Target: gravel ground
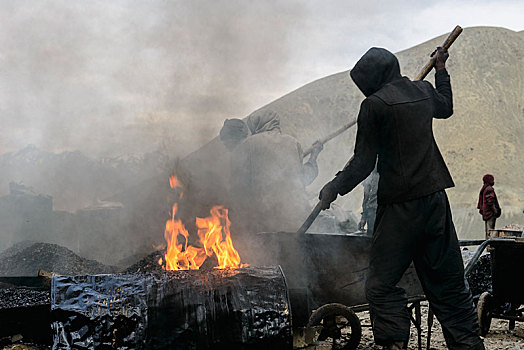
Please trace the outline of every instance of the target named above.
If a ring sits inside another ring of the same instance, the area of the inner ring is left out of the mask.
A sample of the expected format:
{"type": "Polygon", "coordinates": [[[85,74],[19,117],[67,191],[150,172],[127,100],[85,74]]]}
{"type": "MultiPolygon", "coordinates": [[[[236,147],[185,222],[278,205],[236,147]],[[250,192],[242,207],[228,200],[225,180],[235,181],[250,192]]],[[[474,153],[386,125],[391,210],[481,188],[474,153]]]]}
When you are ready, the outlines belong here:
{"type": "MultiPolygon", "coordinates": [[[[493,320],[490,331],[484,339],[484,343],[487,350],[524,350],[524,323],[517,322],[514,330],[508,331],[508,321],[502,320],[493,320]]],[[[365,325],[370,325],[369,312],[362,312],[358,314],[363,326],[362,331],[362,338],[358,350],[378,350],[382,348],[374,345],[371,328],[365,325]]],[[[431,350],[443,350],[447,349],[443,338],[441,328],[436,318],[432,327],[431,350]]],[[[422,341],[424,350],[427,339],[427,313],[428,307],[426,301],[422,305],[423,328],[422,341]]],[[[33,344],[18,344],[1,348],[2,350],[43,349],[49,349],[49,347],[32,345],[33,344]]],[[[417,335],[416,330],[412,325],[410,341],[408,347],[409,350],[417,350],[417,335]]],[[[313,346],[306,349],[316,349],[313,346]]]]}
{"type": "MultiPolygon", "coordinates": [[[[492,321],[490,331],[484,339],[485,349],[492,350],[524,350],[524,323],[517,322],[514,330],[508,331],[508,321],[496,319],[492,321]]],[[[443,350],[447,349],[445,344],[440,325],[435,317],[432,329],[431,344],[431,349],[438,350],[443,350]]],[[[372,332],[370,327],[363,327],[362,331],[363,335],[358,350],[369,349],[380,349],[380,347],[374,345],[372,332]]],[[[422,342],[424,350],[427,339],[427,318],[428,304],[425,302],[421,304],[423,325],[422,342]]],[[[417,331],[412,325],[410,341],[408,345],[408,349],[413,350],[417,350],[417,331]]],[[[369,312],[358,313],[362,325],[370,325],[369,312]]]]}

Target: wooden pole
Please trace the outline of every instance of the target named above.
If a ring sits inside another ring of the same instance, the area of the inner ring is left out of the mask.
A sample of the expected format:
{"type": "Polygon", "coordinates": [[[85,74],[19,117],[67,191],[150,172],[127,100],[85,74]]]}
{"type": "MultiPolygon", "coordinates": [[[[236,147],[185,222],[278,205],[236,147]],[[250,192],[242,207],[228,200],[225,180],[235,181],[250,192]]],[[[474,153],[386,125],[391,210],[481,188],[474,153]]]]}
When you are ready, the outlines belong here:
{"type": "MultiPolygon", "coordinates": [[[[459,26],[457,25],[444,42],[441,46],[444,50],[448,50],[449,48],[460,34],[464,30],[459,26]]],[[[436,57],[433,53],[431,58],[422,69],[415,79],[416,80],[423,80],[427,75],[431,71],[435,64],[436,57]]]]}
{"type": "MultiPolygon", "coordinates": [[[[321,202],[319,201],[311,213],[303,224],[296,233],[302,234],[306,232],[314,221],[321,211],[321,202]]],[[[457,25],[444,42],[441,47],[446,51],[450,47],[463,30],[460,26],[457,25]]],[[[343,132],[348,129],[352,126],[356,124],[357,121],[356,118],[351,121],[340,128],[334,132],[323,138],[323,139],[319,141],[323,144],[339,135],[343,132]]],[[[432,54],[432,57],[417,76],[414,80],[423,80],[431,70],[434,67],[436,58],[434,54],[432,54]]],[[[313,150],[312,146],[304,151],[304,156],[308,155],[313,150]]]]}
{"type": "MultiPolygon", "coordinates": [[[[336,137],[357,123],[356,117],[355,118],[335,131],[325,137],[319,141],[324,144],[336,137]]],[[[447,38],[442,45],[442,48],[445,50],[449,49],[449,48],[461,33],[463,29],[457,25],[447,38]]],[[[435,62],[435,56],[432,56],[428,62],[422,69],[415,79],[416,80],[423,80],[431,70],[434,66],[435,62]]],[[[313,151],[313,147],[309,147],[302,152],[304,157],[308,155],[313,151]]]]}
{"type": "MultiPolygon", "coordinates": [[[[336,137],[357,123],[357,119],[355,117],[354,119],[344,125],[340,128],[325,137],[320,140],[319,139],[320,143],[324,144],[332,139],[336,137]]],[[[303,155],[304,157],[311,153],[313,149],[312,145],[311,147],[310,147],[303,151],[303,155]]]]}

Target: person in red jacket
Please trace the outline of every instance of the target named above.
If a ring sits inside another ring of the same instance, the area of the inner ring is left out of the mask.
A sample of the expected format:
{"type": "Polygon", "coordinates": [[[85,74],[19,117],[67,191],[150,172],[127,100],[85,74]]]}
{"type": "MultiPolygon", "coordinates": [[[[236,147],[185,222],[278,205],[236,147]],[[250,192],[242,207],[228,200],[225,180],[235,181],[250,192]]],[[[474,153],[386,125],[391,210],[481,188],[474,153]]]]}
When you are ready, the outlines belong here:
{"type": "Polygon", "coordinates": [[[477,207],[485,223],[485,233],[487,238],[490,229],[494,229],[496,220],[501,214],[501,209],[498,202],[493,186],[494,186],[494,176],[490,174],[483,175],[483,186],[480,191],[479,195],[479,199],[477,207]]]}

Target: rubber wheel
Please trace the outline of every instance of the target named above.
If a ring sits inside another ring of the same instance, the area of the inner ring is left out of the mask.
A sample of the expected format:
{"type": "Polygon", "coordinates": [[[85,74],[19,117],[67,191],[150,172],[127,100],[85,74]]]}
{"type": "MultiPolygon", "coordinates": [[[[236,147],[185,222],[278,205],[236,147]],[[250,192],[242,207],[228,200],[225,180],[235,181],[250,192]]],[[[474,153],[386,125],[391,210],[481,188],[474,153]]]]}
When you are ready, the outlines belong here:
{"type": "Polygon", "coordinates": [[[493,299],[492,295],[488,292],[483,292],[479,298],[477,306],[478,319],[479,323],[479,329],[480,327],[479,334],[484,337],[489,331],[491,323],[492,318],[493,304],[493,299]]]}
{"type": "Polygon", "coordinates": [[[360,321],[352,309],[344,305],[336,303],[324,305],[313,312],[309,318],[308,327],[321,327],[320,332],[313,343],[317,349],[338,349],[353,350],[357,348],[361,338],[362,332],[360,321]]]}

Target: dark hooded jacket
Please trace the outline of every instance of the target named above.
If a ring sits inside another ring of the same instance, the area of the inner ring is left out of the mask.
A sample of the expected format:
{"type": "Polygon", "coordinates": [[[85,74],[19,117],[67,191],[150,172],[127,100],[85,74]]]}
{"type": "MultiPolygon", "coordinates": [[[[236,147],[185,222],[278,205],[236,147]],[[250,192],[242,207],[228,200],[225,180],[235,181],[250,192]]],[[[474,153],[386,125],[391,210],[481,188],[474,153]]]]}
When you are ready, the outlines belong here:
{"type": "Polygon", "coordinates": [[[397,203],[419,198],[453,186],[453,181],[435,141],[432,129],[432,118],[448,118],[453,114],[452,95],[449,76],[445,68],[435,73],[436,89],[427,81],[411,81],[408,77],[401,77],[398,59],[387,50],[379,48],[371,48],[357,63],[350,73],[353,80],[367,98],[361,103],[358,119],[358,128],[353,156],[342,171],[338,173],[333,182],[341,195],[346,194],[369,175],[373,169],[378,155],[378,171],[380,175],[378,197],[378,204],[397,203]]]}
{"type": "Polygon", "coordinates": [[[252,134],[233,150],[231,160],[231,196],[233,205],[231,209],[232,235],[236,235],[257,232],[295,231],[303,222],[311,210],[305,188],[316,176],[318,168],[303,163],[303,157],[300,145],[296,139],[289,135],[282,134],[278,115],[274,112],[263,110],[257,110],[247,118],[247,124],[252,134]]]}

